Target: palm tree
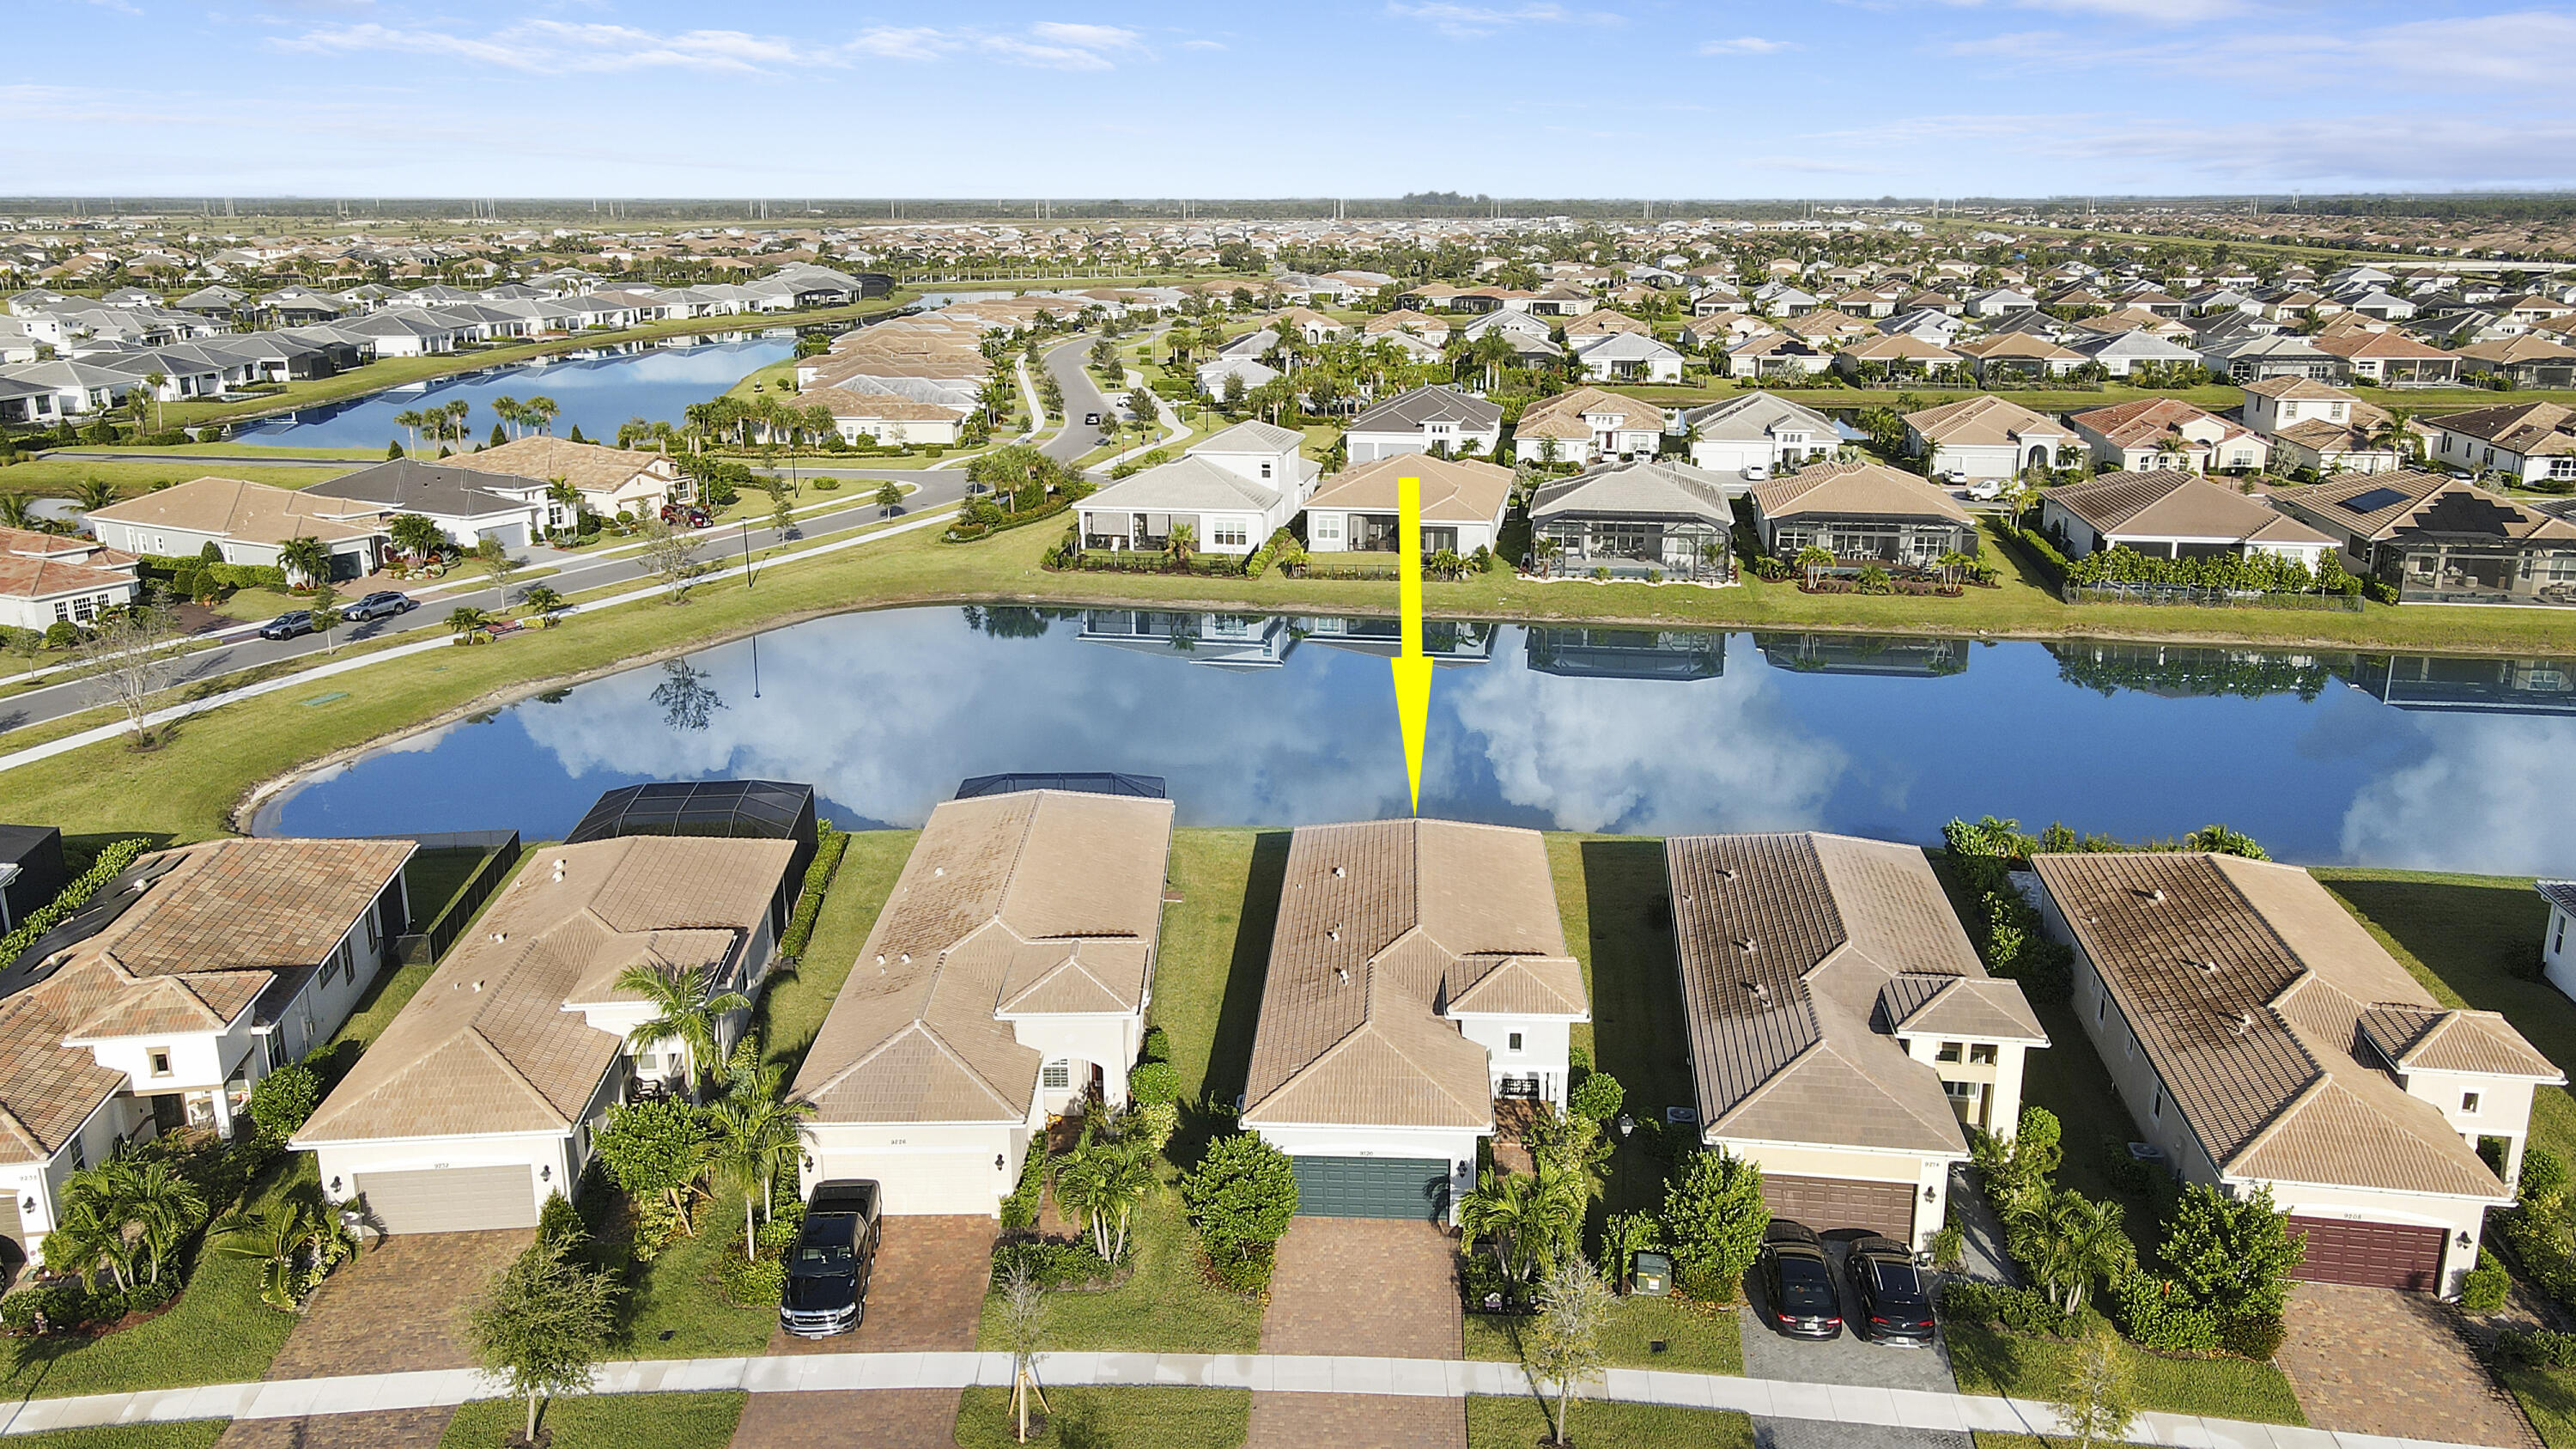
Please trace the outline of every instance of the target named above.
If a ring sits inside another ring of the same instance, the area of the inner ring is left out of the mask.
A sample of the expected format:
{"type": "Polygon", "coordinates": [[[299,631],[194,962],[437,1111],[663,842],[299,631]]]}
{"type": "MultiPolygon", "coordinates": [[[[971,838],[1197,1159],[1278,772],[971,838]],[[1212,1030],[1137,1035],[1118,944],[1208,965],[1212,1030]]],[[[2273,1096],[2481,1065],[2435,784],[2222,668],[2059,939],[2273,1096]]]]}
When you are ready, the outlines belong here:
{"type": "Polygon", "coordinates": [[[113,504],[117,498],[115,484],[103,478],[92,476],[84,479],[75,488],[75,498],[83,512],[95,511],[113,504]]]}
{"type": "Polygon", "coordinates": [[[626,967],[617,980],[617,989],[639,996],[655,1015],[629,1033],[636,1047],[651,1047],[667,1041],[680,1043],[689,1058],[689,1086],[694,1095],[705,1078],[721,1065],[722,1048],[718,1040],[720,1019],[733,1012],[748,1010],[753,1003],[739,992],[714,990],[714,966],[687,968],[658,962],[640,962],[626,967]]]}
{"type": "Polygon", "coordinates": [[[524,406],[513,396],[500,396],[491,400],[487,405],[498,421],[506,426],[512,439],[518,436],[517,428],[525,419],[524,406]]]}
{"type": "Polygon", "coordinates": [[[1467,1241],[1490,1236],[1497,1265],[1506,1278],[1517,1278],[1514,1247],[1531,1223],[1535,1182],[1531,1178],[1499,1172],[1489,1167],[1481,1173],[1477,1188],[1461,1203],[1460,1228],[1467,1241]]]}
{"type": "Polygon", "coordinates": [[[21,530],[35,530],[38,524],[29,496],[22,493],[0,494],[0,527],[21,530]]]}
{"type": "Polygon", "coordinates": [[[2123,1212],[2116,1203],[2093,1201],[2070,1189],[2060,1192],[2037,1214],[2033,1229],[2036,1274],[2070,1315],[2080,1312],[2095,1280],[2115,1275],[2134,1260],[2134,1247],[2125,1234],[2123,1212]]]}
{"type": "Polygon", "coordinates": [[[80,1191],[81,1175],[75,1175],[64,1191],[62,1209],[43,1241],[42,1251],[46,1266],[54,1272],[77,1275],[93,1289],[103,1273],[121,1290],[127,1287],[131,1248],[125,1236],[123,1221],[95,1192],[80,1191]]]}
{"type": "Polygon", "coordinates": [[[550,432],[551,423],[560,412],[558,403],[549,397],[540,395],[530,398],[525,405],[524,419],[542,432],[550,432]]]}
{"type": "Polygon", "coordinates": [[[396,425],[403,428],[409,441],[406,452],[417,452],[420,431],[426,424],[425,414],[417,410],[408,410],[396,414],[393,419],[396,425]]]}
{"type": "Polygon", "coordinates": [[[163,1158],[139,1161],[120,1183],[127,1201],[128,1217],[139,1229],[139,1239],[149,1258],[149,1281],[158,1282],[164,1262],[193,1229],[205,1220],[206,1204],[203,1194],[163,1158]]]}
{"type": "Polygon", "coordinates": [[[315,1269],[348,1250],[348,1234],[335,1217],[302,1201],[277,1201],[256,1214],[234,1213],[215,1225],[215,1250],[230,1256],[251,1259],[262,1264],[262,1300],[282,1310],[294,1311],[306,1280],[305,1261],[309,1253],[315,1269]]]}
{"type": "Polygon", "coordinates": [[[565,601],[558,591],[541,583],[526,589],[522,595],[522,602],[531,615],[550,628],[555,621],[553,615],[564,607],[565,601]]]}
{"type": "Polygon", "coordinates": [[[158,431],[163,420],[161,401],[161,391],[169,381],[166,373],[156,369],[146,373],[144,380],[152,403],[156,431],[158,431]]]}
{"type": "Polygon", "coordinates": [[[451,611],[446,622],[452,633],[461,638],[469,638],[490,624],[490,616],[482,609],[471,606],[460,606],[451,611]]]}
{"type": "Polygon", "coordinates": [[[741,1193],[745,1210],[746,1257],[756,1254],[755,1199],[766,1204],[777,1175],[794,1163],[801,1149],[801,1121],[815,1109],[810,1103],[783,1099],[773,1092],[779,1071],[773,1067],[736,1081],[736,1089],[713,1105],[708,1116],[714,1132],[712,1157],[721,1181],[741,1193]]]}
{"type": "Polygon", "coordinates": [[[1194,526],[1185,523],[1175,522],[1170,525],[1165,548],[1166,555],[1175,565],[1186,567],[1196,548],[1194,526]]]}
{"type": "Polygon", "coordinates": [[[279,543],[279,565],[292,581],[298,581],[308,587],[322,582],[329,575],[331,555],[317,537],[299,536],[279,543]]]}
{"type": "Polygon", "coordinates": [[[387,522],[388,537],[393,546],[417,563],[423,561],[448,543],[447,535],[433,522],[420,514],[396,513],[387,522]]]}

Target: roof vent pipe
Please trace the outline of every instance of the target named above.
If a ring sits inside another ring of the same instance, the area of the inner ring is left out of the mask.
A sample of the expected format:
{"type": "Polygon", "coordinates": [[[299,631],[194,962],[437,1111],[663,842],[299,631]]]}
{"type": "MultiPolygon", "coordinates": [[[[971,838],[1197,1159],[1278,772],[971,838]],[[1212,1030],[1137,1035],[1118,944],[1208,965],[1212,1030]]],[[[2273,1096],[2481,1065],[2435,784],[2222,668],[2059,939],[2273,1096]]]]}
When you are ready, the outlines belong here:
{"type": "Polygon", "coordinates": [[[1337,979],[1342,982],[1347,983],[1350,978],[1346,967],[1338,966],[1334,968],[1337,979]]]}
{"type": "Polygon", "coordinates": [[[554,881],[560,883],[565,879],[566,869],[566,862],[562,858],[558,858],[553,861],[552,876],[554,881]]]}

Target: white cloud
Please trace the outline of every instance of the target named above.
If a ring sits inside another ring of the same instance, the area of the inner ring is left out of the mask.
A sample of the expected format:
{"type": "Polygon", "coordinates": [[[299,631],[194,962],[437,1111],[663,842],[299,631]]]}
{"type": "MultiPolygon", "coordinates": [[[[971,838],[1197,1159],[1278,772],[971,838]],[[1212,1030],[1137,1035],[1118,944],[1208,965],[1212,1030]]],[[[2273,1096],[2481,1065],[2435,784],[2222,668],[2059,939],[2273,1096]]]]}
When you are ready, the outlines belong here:
{"type": "Polygon", "coordinates": [[[1699,54],[1709,56],[1750,55],[1766,55],[1799,48],[1792,42],[1758,37],[1747,36],[1734,38],[1708,41],[1698,47],[1699,54]]]}
{"type": "Polygon", "coordinates": [[[925,62],[972,52],[1017,65],[1084,71],[1112,69],[1119,59],[1147,54],[1138,32],[1114,26],[1058,22],[1038,22],[1019,34],[920,27],[871,27],[838,44],[712,28],[663,34],[623,25],[535,19],[520,21],[479,36],[426,27],[400,27],[371,22],[325,26],[270,43],[281,50],[330,54],[385,52],[446,56],[529,73],[608,72],[669,67],[745,74],[842,65],[857,57],[925,62]]]}
{"type": "Polygon", "coordinates": [[[1228,48],[1221,42],[1203,39],[1192,39],[1180,43],[1180,48],[1187,50],[1220,51],[1228,48]]]}
{"type": "Polygon", "coordinates": [[[2564,718],[2486,716],[2414,716],[2430,750],[2421,760],[2373,780],[2357,793],[2342,822],[2341,847],[2346,860],[2376,866],[2522,874],[2576,874],[2576,847],[2545,803],[2576,795],[2576,752],[2569,748],[2576,729],[2564,718]]]}
{"type": "Polygon", "coordinates": [[[1534,3],[1505,7],[1450,3],[1446,0],[1425,0],[1421,3],[1390,0],[1389,14],[1426,23],[1444,34],[1460,38],[1480,38],[1517,25],[1563,23],[1579,19],[1593,22],[1618,23],[1618,17],[1598,13],[1576,14],[1554,3],[1534,3]]]}
{"type": "Polygon", "coordinates": [[[2576,183],[2576,120],[2530,115],[2491,119],[2459,115],[2394,113],[2276,120],[2259,126],[2177,125],[2144,119],[2035,143],[2039,151],[2093,162],[2126,161],[2181,165],[2216,185],[2348,185],[2367,188],[2494,186],[2558,187],[2576,183]]]}

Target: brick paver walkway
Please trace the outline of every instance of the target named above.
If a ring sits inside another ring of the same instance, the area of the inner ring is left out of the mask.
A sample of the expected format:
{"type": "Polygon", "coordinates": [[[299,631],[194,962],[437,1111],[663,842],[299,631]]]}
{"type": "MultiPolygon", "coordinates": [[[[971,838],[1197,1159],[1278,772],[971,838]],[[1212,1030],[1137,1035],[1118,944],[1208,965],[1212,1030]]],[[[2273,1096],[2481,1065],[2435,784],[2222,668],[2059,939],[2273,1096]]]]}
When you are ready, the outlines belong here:
{"type": "MultiPolygon", "coordinates": [[[[994,1219],[980,1216],[897,1216],[884,1219],[861,1326],[852,1333],[811,1341],[774,1330],[767,1352],[779,1356],[974,1349],[997,1227],[994,1219]]],[[[830,1391],[754,1396],[733,1437],[733,1449],[792,1449],[825,1445],[891,1449],[951,1449],[960,1393],[954,1389],[847,1393],[830,1391]]]]}
{"type": "Polygon", "coordinates": [[[2462,1339],[2451,1310],[2427,1295],[2342,1285],[2301,1282],[2295,1286],[2287,1312],[2288,1335],[2277,1358],[2311,1424],[2323,1428],[2397,1437],[2431,1437],[2501,1446],[2538,1449],[2540,1442],[2516,1404],[2498,1388],[2462,1339]]]}
{"type": "MultiPolygon", "coordinates": [[[[1412,1220],[1297,1218],[1281,1241],[1259,1345],[1262,1353],[1454,1360],[1463,1352],[1461,1313],[1454,1277],[1454,1241],[1438,1226],[1412,1220]]],[[[1313,1393],[1268,1392],[1255,1394],[1247,1449],[1309,1449],[1322,1443],[1357,1449],[1465,1449],[1464,1409],[1459,1402],[1313,1393]]]]}

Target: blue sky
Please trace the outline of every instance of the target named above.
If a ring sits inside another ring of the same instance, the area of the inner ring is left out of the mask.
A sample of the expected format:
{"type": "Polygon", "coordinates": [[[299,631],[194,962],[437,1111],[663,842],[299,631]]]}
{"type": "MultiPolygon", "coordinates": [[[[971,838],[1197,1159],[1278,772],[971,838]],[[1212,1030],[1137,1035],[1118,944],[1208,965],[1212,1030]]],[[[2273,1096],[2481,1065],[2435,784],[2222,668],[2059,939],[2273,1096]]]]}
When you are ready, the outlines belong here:
{"type": "Polygon", "coordinates": [[[11,62],[0,75],[0,193],[582,196],[1149,196],[1388,195],[1434,189],[1522,196],[1655,197],[2109,194],[2576,185],[2576,106],[2563,83],[2576,12],[2459,4],[2289,0],[1565,0],[1324,0],[1291,6],[1070,1],[1042,6],[957,4],[886,9],[798,0],[726,6],[621,0],[280,0],[236,8],[136,0],[8,0],[11,62]]]}

